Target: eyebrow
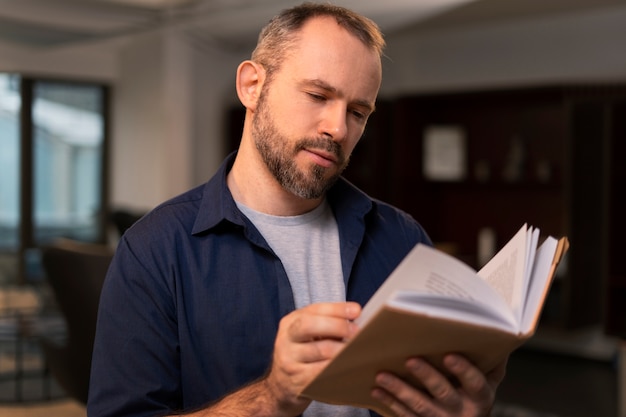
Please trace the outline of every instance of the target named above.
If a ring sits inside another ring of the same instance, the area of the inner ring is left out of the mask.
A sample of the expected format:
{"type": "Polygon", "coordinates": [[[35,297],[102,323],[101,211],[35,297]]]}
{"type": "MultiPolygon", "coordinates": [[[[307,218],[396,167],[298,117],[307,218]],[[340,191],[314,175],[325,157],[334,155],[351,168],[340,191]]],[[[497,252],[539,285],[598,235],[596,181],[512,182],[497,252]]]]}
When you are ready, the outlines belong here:
{"type": "MultiPolygon", "coordinates": [[[[338,89],[319,79],[308,79],[301,82],[300,84],[304,86],[311,86],[319,88],[328,92],[334,93],[338,93],[338,89]]],[[[375,105],[367,100],[362,99],[358,99],[351,103],[353,103],[368,110],[371,115],[375,110],[375,105]]]]}

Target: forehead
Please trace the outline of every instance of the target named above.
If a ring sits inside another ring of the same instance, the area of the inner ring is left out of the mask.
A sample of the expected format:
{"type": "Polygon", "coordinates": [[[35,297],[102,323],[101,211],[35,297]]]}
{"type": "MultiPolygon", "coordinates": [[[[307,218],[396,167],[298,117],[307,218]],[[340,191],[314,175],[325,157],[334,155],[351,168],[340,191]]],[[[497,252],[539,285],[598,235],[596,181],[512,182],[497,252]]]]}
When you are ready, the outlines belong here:
{"type": "Polygon", "coordinates": [[[370,48],[354,35],[339,25],[333,17],[315,17],[307,21],[299,31],[294,46],[286,56],[279,72],[284,72],[290,76],[321,80],[339,90],[358,92],[359,97],[374,101],[379,89],[382,75],[380,57],[374,49],[370,48]]]}

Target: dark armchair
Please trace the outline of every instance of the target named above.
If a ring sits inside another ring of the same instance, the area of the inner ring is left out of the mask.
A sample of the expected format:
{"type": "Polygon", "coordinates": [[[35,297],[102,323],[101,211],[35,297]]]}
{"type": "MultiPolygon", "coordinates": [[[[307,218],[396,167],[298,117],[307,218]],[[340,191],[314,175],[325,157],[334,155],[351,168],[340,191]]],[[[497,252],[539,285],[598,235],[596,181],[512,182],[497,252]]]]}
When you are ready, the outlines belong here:
{"type": "Polygon", "coordinates": [[[67,323],[67,337],[61,341],[43,336],[40,340],[46,363],[52,375],[69,396],[83,403],[87,401],[88,388],[98,306],[102,285],[114,251],[106,246],[87,244],[69,241],[64,241],[44,249],[42,253],[42,264],[57,305],[67,323]]]}

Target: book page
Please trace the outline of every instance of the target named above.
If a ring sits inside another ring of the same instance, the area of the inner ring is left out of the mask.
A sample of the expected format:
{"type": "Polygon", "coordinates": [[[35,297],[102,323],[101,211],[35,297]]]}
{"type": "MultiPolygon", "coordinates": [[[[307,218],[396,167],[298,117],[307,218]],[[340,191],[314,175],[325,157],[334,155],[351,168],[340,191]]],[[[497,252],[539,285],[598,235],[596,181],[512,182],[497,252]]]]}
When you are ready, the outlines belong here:
{"type": "MultiPolygon", "coordinates": [[[[526,281],[525,278],[525,269],[527,262],[527,254],[528,230],[525,223],[514,236],[478,273],[505,301],[509,306],[510,309],[519,320],[523,311],[523,298],[525,294],[524,286],[526,281]]],[[[530,232],[532,236],[532,228],[530,232]]]]}
{"type": "Polygon", "coordinates": [[[524,313],[530,286],[531,277],[533,272],[539,237],[540,230],[532,227],[528,230],[528,234],[526,260],[524,271],[524,278],[521,287],[521,308],[517,309],[515,313],[519,321],[521,324],[524,313]]]}
{"type": "Polygon", "coordinates": [[[524,307],[524,312],[521,329],[524,332],[529,331],[535,324],[540,313],[539,308],[546,296],[549,288],[549,284],[557,264],[560,259],[555,259],[555,253],[557,249],[557,240],[552,237],[548,237],[539,248],[537,251],[534,265],[532,269],[527,297],[524,307]]]}
{"type": "MultiPolygon", "coordinates": [[[[498,314],[507,322],[512,315],[506,303],[484,280],[480,278],[472,268],[455,258],[438,250],[419,243],[405,258],[383,284],[366,305],[356,323],[362,326],[374,315],[379,308],[393,298],[394,294],[411,292],[417,294],[431,295],[431,301],[439,298],[441,305],[445,304],[448,307],[465,303],[481,303],[491,310],[493,315],[498,314]]],[[[415,311],[424,311],[424,307],[419,305],[419,297],[415,297],[415,311]]],[[[411,303],[404,303],[403,308],[411,311],[411,303]]],[[[453,312],[450,316],[459,316],[453,312]]]]}
{"type": "Polygon", "coordinates": [[[454,321],[502,330],[512,334],[520,332],[518,322],[512,313],[506,310],[506,304],[496,306],[492,303],[487,304],[479,301],[452,297],[439,294],[426,294],[408,290],[396,292],[386,304],[390,307],[403,310],[454,321]]]}

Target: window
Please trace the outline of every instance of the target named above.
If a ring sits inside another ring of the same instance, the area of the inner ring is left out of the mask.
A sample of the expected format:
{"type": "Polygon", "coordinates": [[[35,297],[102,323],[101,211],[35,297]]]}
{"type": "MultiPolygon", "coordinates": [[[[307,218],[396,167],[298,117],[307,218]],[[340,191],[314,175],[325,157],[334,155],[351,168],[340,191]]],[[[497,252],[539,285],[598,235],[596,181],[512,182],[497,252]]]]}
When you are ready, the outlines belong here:
{"type": "Polygon", "coordinates": [[[19,132],[21,99],[19,92],[19,81],[18,77],[0,73],[0,208],[0,248],[7,248],[16,247],[19,233],[19,155],[20,141],[19,132]]]}
{"type": "Polygon", "coordinates": [[[101,242],[105,241],[106,199],[106,150],[108,89],[104,85],[34,79],[13,74],[0,74],[0,201],[0,282],[22,282],[39,277],[38,248],[62,237],[89,242],[101,242]]]}

